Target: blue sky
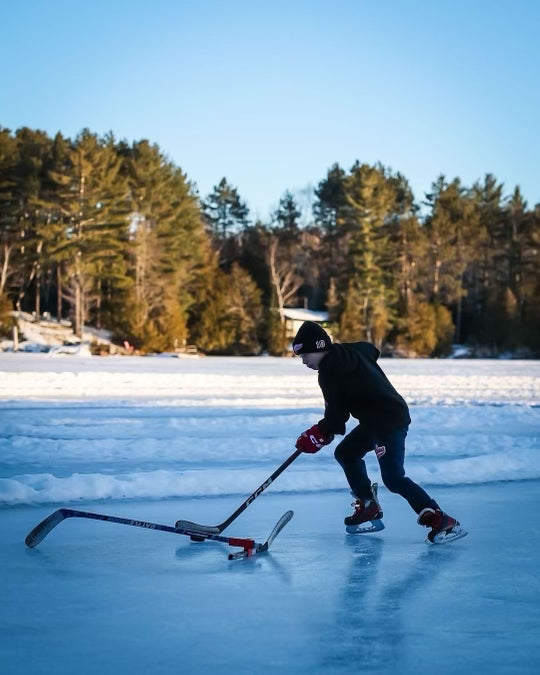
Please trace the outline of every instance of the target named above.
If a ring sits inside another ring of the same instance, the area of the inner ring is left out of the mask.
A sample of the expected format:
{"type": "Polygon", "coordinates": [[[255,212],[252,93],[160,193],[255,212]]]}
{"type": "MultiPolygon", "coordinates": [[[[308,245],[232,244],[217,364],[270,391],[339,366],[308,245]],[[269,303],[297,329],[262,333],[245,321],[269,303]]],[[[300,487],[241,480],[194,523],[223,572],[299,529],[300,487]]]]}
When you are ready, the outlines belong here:
{"type": "Polygon", "coordinates": [[[409,180],[419,201],[439,174],[461,177],[466,186],[492,171],[510,193],[518,184],[530,205],[539,202],[540,112],[540,2],[533,0],[392,0],[309,0],[107,0],[3,0],[0,15],[0,54],[3,66],[0,93],[0,125],[15,130],[23,125],[73,137],[84,127],[131,141],[146,138],[156,143],[190,177],[204,198],[224,175],[235,186],[255,216],[265,219],[287,189],[299,194],[320,181],[335,161],[348,170],[355,161],[380,162],[402,172],[409,180]]]}

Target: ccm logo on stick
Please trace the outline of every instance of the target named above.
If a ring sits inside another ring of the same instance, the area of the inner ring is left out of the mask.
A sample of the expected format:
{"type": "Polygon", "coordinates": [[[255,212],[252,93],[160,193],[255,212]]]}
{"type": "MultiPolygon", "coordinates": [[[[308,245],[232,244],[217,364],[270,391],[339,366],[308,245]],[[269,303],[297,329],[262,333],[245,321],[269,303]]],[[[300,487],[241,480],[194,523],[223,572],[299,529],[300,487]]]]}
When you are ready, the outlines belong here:
{"type": "Polygon", "coordinates": [[[272,480],[270,477],[264,484],[260,486],[257,490],[246,502],[246,506],[248,506],[255,499],[271,484],[272,480]]]}

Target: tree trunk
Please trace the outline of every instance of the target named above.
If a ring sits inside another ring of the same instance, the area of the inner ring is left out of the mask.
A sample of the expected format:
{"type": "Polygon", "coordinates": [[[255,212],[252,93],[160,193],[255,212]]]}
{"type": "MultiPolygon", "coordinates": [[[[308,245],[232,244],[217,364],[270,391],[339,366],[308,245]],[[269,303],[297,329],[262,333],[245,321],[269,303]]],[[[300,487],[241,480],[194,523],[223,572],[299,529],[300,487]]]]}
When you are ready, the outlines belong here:
{"type": "Polygon", "coordinates": [[[61,268],[59,262],[57,265],[57,321],[60,322],[62,318],[62,287],[61,268]]]}
{"type": "Polygon", "coordinates": [[[11,250],[11,246],[4,244],[4,253],[1,270],[0,271],[0,295],[4,291],[7,280],[9,269],[9,261],[11,250]]]}
{"type": "Polygon", "coordinates": [[[36,320],[40,321],[39,320],[41,315],[41,305],[40,301],[41,289],[41,270],[39,267],[36,274],[35,291],[35,308],[36,320]]]}

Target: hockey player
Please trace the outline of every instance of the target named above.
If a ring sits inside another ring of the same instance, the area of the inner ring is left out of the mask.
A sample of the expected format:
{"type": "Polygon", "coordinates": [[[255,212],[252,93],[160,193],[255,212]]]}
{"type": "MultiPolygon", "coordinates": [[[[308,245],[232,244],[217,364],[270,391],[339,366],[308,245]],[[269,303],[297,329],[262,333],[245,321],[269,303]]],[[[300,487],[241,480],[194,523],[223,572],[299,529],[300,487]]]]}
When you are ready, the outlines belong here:
{"type": "Polygon", "coordinates": [[[444,513],[435,500],[404,473],[405,440],[410,422],[409,410],[405,401],[389,381],[377,363],[380,352],[375,346],[367,342],[334,345],[325,330],[315,322],[306,321],[301,326],[293,342],[293,350],[308,368],[318,371],[318,379],[326,404],[324,416],[319,422],[301,434],[296,443],[297,449],[307,453],[315,453],[333,440],[334,434],[345,435],[345,424],[351,415],[360,422],[335,448],[335,458],[342,467],[354,497],[354,513],[344,519],[349,532],[373,531],[382,528],[382,514],[376,493],[372,488],[363,457],[371,450],[375,451],[379,464],[383,482],[389,490],[404,497],[418,516],[418,524],[430,528],[428,539],[434,543],[441,543],[467,534],[456,519],[444,513]]]}

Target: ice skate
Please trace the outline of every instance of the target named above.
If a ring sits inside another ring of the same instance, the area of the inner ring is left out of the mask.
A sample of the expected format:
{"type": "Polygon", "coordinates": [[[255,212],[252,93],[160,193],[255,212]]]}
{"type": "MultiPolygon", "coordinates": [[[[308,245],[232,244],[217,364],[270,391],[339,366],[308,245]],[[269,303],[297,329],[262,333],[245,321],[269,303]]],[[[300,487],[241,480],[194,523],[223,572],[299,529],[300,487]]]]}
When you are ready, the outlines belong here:
{"type": "Polygon", "coordinates": [[[355,509],[354,513],[343,520],[346,526],[346,531],[351,534],[365,533],[379,531],[385,528],[382,520],[383,514],[377,496],[377,484],[372,484],[372,499],[364,500],[356,498],[352,505],[355,509]]]}
{"type": "Polygon", "coordinates": [[[418,524],[431,528],[426,540],[427,543],[438,544],[446,543],[465,536],[469,533],[462,528],[458,521],[439,509],[425,508],[420,513],[418,517],[418,524]]]}

